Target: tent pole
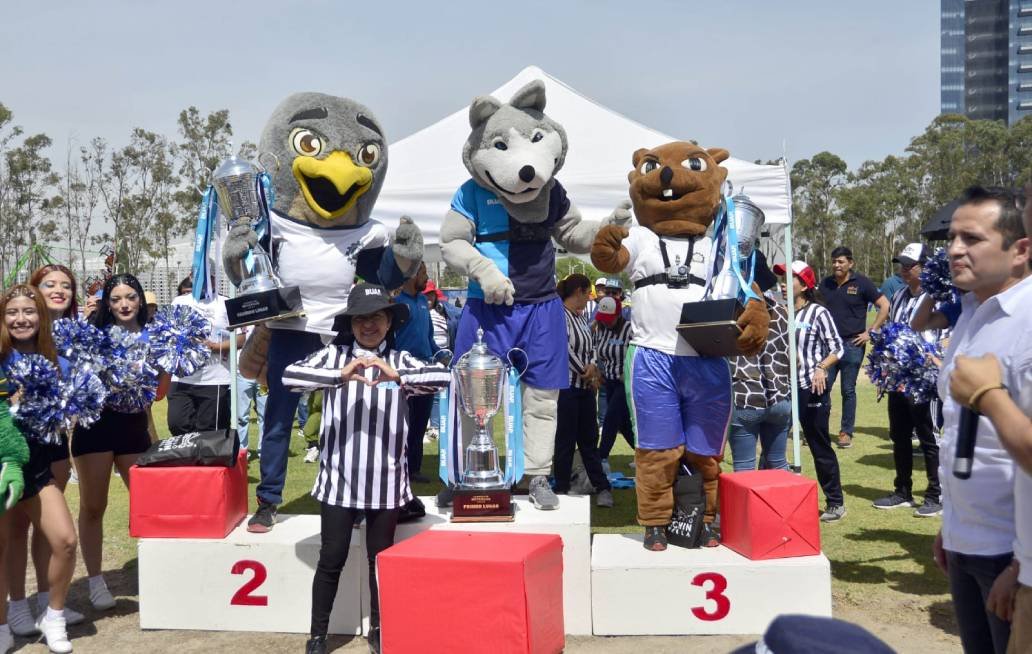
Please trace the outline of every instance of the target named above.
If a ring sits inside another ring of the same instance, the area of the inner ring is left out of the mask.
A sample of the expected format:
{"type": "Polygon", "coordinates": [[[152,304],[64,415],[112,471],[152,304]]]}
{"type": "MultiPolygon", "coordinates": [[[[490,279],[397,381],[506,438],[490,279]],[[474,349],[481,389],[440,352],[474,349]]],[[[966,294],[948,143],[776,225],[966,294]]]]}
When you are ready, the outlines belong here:
{"type": "Polygon", "coordinates": [[[799,413],[798,402],[798,375],[796,341],[796,317],[794,303],[794,289],[790,275],[791,267],[794,256],[792,241],[792,197],[790,177],[787,156],[782,156],[782,162],[786,175],[786,192],[789,199],[788,206],[789,219],[785,226],[784,235],[784,244],[786,260],[786,291],[789,320],[788,338],[789,342],[790,376],[790,384],[792,420],[793,458],[791,469],[797,473],[802,473],[799,413]]]}

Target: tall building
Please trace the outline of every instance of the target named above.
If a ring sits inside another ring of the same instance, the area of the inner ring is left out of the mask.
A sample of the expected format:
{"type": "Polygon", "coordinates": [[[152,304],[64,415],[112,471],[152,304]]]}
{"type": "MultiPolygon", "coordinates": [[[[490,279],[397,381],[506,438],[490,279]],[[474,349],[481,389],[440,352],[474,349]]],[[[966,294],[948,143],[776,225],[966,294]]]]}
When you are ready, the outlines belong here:
{"type": "Polygon", "coordinates": [[[940,22],[941,28],[940,73],[941,113],[962,113],[973,119],[1001,120],[1011,124],[1032,112],[1032,0],[941,0],[940,22]]]}

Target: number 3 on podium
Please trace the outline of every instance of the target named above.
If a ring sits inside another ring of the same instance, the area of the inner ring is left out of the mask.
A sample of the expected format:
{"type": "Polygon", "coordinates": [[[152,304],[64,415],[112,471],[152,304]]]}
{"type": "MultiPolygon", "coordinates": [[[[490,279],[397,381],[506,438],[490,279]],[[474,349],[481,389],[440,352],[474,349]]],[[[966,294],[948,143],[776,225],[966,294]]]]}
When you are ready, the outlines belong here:
{"type": "Polygon", "coordinates": [[[262,563],[252,560],[242,560],[235,563],[230,572],[235,575],[240,575],[250,571],[254,573],[250,580],[246,581],[236,592],[231,599],[231,605],[246,606],[268,606],[268,597],[264,595],[252,595],[253,591],[257,590],[267,579],[267,569],[262,563]]]}
{"type": "Polygon", "coordinates": [[[730,600],[723,594],[727,587],[727,581],[725,577],[718,573],[707,572],[696,575],[691,582],[694,585],[705,588],[705,584],[709,582],[713,586],[706,590],[705,598],[715,604],[714,610],[709,612],[705,606],[691,608],[693,615],[702,621],[717,621],[727,617],[731,607],[730,600]]]}

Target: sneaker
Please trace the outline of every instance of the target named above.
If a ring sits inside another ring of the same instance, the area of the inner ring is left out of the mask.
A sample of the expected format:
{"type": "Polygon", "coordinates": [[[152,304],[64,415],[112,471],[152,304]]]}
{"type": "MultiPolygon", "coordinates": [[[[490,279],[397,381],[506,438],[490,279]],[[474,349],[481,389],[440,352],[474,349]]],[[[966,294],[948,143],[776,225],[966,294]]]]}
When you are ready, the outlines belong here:
{"type": "Polygon", "coordinates": [[[874,501],[872,504],[874,508],[886,510],[900,508],[911,508],[916,506],[912,497],[906,497],[894,491],[891,495],[874,501]]]}
{"type": "Polygon", "coordinates": [[[614,499],[611,490],[607,489],[599,492],[596,497],[596,506],[603,508],[613,508],[614,504],[614,499]]]}
{"type": "Polygon", "coordinates": [[[829,505],[820,516],[820,521],[825,522],[833,522],[840,521],[846,514],[846,510],[843,505],[833,506],[829,505]]]}
{"type": "Polygon", "coordinates": [[[719,536],[715,526],[711,523],[703,523],[702,532],[700,543],[702,547],[710,548],[719,546],[719,536]]]}
{"type": "Polygon", "coordinates": [[[566,494],[572,496],[577,496],[592,495],[597,492],[585,473],[575,473],[571,479],[570,487],[566,494]]]}
{"type": "Polygon", "coordinates": [[[275,526],[277,509],[276,505],[269,503],[259,502],[258,507],[255,513],[248,522],[247,527],[247,531],[254,533],[267,533],[275,526]]]}
{"type": "Polygon", "coordinates": [[[317,446],[313,446],[308,448],[307,449],[303,460],[305,464],[306,463],[315,463],[319,461],[319,450],[317,446]]]}
{"type": "Polygon", "coordinates": [[[852,447],[852,436],[845,432],[840,432],[837,442],[837,447],[840,449],[847,449],[852,447]]]}
{"type": "Polygon", "coordinates": [[[90,590],[90,602],[94,609],[100,611],[109,610],[115,607],[116,601],[106,586],[90,590]]]}
{"type": "Polygon", "coordinates": [[[58,618],[48,619],[45,612],[40,618],[37,624],[38,629],[42,632],[42,637],[46,642],[50,652],[57,654],[66,654],[72,652],[73,649],[67,634],[66,622],[63,616],[58,618]]]}
{"type": "Polygon", "coordinates": [[[7,619],[10,630],[14,635],[21,636],[32,636],[40,633],[28,602],[24,601],[13,601],[8,604],[8,608],[7,619]]]}
{"type": "Polygon", "coordinates": [[[0,631],[0,654],[7,654],[14,646],[14,637],[9,630],[0,631]]]}
{"type": "Polygon", "coordinates": [[[645,549],[651,551],[665,551],[668,545],[667,541],[666,530],[665,526],[646,526],[645,531],[644,540],[643,544],[645,549]]]}
{"type": "Polygon", "coordinates": [[[453,500],[453,490],[451,486],[446,486],[438,492],[436,499],[436,506],[439,508],[447,508],[452,506],[453,500]]]}
{"type": "Polygon", "coordinates": [[[923,504],[913,513],[917,517],[921,517],[925,518],[938,516],[942,514],[943,509],[941,502],[934,498],[925,497],[923,504]]]}
{"type": "Polygon", "coordinates": [[[312,636],[306,643],[305,654],[326,654],[327,650],[326,641],[326,636],[312,636]]]}
{"type": "Polygon", "coordinates": [[[559,503],[558,498],[551,488],[546,477],[542,475],[538,475],[533,477],[530,481],[529,488],[529,497],[531,502],[534,507],[540,510],[553,510],[557,508],[559,503]]]}

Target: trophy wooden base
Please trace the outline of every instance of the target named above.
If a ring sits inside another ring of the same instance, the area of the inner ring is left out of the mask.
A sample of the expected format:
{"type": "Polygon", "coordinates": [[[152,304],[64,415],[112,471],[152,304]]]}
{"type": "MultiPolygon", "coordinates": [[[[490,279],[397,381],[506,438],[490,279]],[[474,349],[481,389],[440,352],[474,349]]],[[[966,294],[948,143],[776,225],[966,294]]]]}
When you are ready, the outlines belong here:
{"type": "Polygon", "coordinates": [[[741,354],[737,346],[737,339],[742,333],[736,322],[743,309],[741,303],[735,298],[685,303],[682,308],[681,320],[677,330],[683,340],[693,347],[697,353],[703,356],[720,357],[735,356],[741,354]]]}
{"type": "Polygon", "coordinates": [[[454,490],[451,522],[512,522],[514,518],[514,506],[511,500],[512,493],[509,488],[489,489],[467,489],[459,488],[454,490]]]}
{"type": "Polygon", "coordinates": [[[299,288],[294,285],[277,289],[252,293],[225,300],[229,329],[235,329],[272,320],[276,320],[303,315],[301,299],[299,288]]]}

